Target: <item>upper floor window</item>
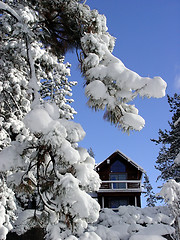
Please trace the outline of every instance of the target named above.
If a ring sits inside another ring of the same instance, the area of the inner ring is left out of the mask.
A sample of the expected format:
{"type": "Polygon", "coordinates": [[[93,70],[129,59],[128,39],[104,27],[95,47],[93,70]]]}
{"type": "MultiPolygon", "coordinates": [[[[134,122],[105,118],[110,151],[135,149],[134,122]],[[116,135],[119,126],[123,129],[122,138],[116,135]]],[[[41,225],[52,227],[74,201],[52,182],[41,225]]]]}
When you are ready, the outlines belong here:
{"type": "Polygon", "coordinates": [[[120,173],[126,172],[126,168],[125,163],[124,165],[121,161],[117,160],[111,165],[111,170],[110,168],[111,172],[117,172],[115,173],[120,172],[122,172],[120,173]]]}
{"type": "MultiPolygon", "coordinates": [[[[116,173],[111,173],[110,176],[110,180],[114,180],[117,181],[122,180],[126,180],[127,178],[127,173],[118,173],[120,174],[116,173]]],[[[122,182],[118,182],[120,183],[114,182],[112,182],[111,187],[113,189],[125,189],[127,188],[126,181],[122,182]]]]}

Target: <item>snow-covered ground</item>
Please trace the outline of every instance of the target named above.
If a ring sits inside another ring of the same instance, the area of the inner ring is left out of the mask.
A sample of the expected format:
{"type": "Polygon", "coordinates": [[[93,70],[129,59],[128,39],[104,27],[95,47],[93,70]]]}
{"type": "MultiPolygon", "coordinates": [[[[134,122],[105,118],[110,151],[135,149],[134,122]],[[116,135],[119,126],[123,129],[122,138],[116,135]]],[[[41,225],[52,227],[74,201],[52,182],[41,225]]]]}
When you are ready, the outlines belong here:
{"type": "MultiPolygon", "coordinates": [[[[85,233],[84,233],[79,236],[69,235],[69,230],[66,230],[60,234],[55,231],[53,233],[53,239],[64,240],[163,240],[167,239],[166,236],[168,236],[168,239],[175,239],[170,237],[174,235],[175,229],[172,227],[174,220],[168,208],[166,207],[150,207],[142,208],[131,206],[120,206],[116,213],[110,209],[103,209],[100,213],[99,219],[96,223],[89,225],[89,226],[85,233]]],[[[28,218],[32,215],[33,217],[33,210],[27,210],[23,212],[22,218],[19,218],[16,223],[16,231],[19,235],[23,232],[28,230],[27,226],[27,221],[25,219],[27,214],[28,218]]]]}
{"type": "Polygon", "coordinates": [[[98,221],[94,226],[91,230],[95,231],[96,234],[101,237],[102,240],[161,240],[166,238],[162,237],[166,235],[171,235],[174,233],[174,229],[172,226],[174,220],[169,211],[167,207],[152,207],[140,208],[132,206],[121,206],[116,213],[110,209],[103,209],[100,214],[98,221]]]}

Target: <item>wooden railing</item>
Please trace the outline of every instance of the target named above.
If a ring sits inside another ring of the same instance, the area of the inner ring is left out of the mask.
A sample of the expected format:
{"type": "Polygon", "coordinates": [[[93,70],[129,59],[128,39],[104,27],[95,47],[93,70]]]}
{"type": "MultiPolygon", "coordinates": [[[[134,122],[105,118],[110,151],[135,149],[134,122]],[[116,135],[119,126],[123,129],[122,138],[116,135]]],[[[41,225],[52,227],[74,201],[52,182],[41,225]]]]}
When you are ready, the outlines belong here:
{"type": "Polygon", "coordinates": [[[110,180],[106,181],[102,181],[101,186],[99,190],[100,191],[113,191],[111,190],[118,191],[126,191],[130,190],[135,191],[141,191],[141,181],[139,180],[110,180]]]}

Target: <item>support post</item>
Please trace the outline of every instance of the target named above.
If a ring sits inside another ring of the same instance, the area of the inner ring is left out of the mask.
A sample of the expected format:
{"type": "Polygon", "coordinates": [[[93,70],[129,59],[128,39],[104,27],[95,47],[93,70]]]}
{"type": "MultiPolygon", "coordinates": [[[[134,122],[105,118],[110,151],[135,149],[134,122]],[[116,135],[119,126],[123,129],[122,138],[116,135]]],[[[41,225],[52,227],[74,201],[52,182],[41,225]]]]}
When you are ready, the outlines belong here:
{"type": "Polygon", "coordinates": [[[135,207],[137,207],[137,196],[135,196],[135,207]]]}
{"type": "Polygon", "coordinates": [[[104,207],[104,196],[102,196],[102,210],[104,207]]]}

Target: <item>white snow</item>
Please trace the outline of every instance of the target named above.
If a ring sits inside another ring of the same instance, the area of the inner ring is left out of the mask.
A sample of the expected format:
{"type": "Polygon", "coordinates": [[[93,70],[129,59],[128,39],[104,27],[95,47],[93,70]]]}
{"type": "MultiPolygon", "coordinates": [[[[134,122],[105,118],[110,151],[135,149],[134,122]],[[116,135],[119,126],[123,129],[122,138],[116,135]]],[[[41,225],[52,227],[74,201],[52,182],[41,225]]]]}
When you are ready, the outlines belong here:
{"type": "Polygon", "coordinates": [[[175,128],[180,122],[180,116],[178,119],[174,124],[175,128]]]}
{"type": "Polygon", "coordinates": [[[72,121],[69,121],[65,119],[61,119],[60,118],[59,123],[66,128],[67,135],[67,139],[71,142],[76,143],[74,142],[78,142],[82,140],[83,140],[86,134],[82,127],[81,126],[81,125],[72,121]]]}
{"type": "Polygon", "coordinates": [[[36,108],[32,110],[25,116],[24,121],[25,125],[33,132],[43,132],[43,131],[48,129],[51,123],[51,125],[53,124],[53,120],[45,109],[40,108],[36,108]]]}
{"type": "Polygon", "coordinates": [[[76,170],[76,174],[75,174],[77,178],[81,181],[81,185],[87,192],[91,192],[93,190],[98,191],[98,190],[100,186],[100,180],[98,175],[97,172],[94,171],[94,165],[85,163],[78,163],[74,165],[76,170]],[[87,186],[89,187],[86,187],[87,186]]]}
{"type": "Polygon", "coordinates": [[[92,232],[85,232],[84,235],[83,233],[79,239],[80,240],[101,240],[101,239],[96,233],[92,232]]]}
{"type": "MultiPolygon", "coordinates": [[[[14,231],[19,235],[23,234],[24,233],[30,229],[37,226],[36,225],[35,221],[33,221],[34,215],[34,210],[32,209],[28,209],[26,210],[25,210],[19,213],[18,219],[16,221],[14,225],[14,231]]],[[[37,216],[41,214],[42,213],[38,211],[36,212],[37,216]]]]}
{"type": "MultiPolygon", "coordinates": [[[[60,186],[63,190],[63,202],[61,197],[59,199],[59,205],[63,207],[64,205],[64,208],[67,204],[71,207],[67,208],[67,212],[69,211],[71,215],[77,218],[77,221],[81,220],[83,222],[80,224],[84,224],[83,221],[88,218],[88,222],[94,222],[98,218],[99,210],[99,204],[83,191],[79,189],[79,180],[74,177],[70,173],[66,173],[65,175],[60,182],[60,186]]],[[[61,192],[60,195],[61,196],[61,192]]]]}
{"type": "Polygon", "coordinates": [[[14,192],[10,189],[7,186],[5,182],[3,182],[0,178],[0,238],[1,240],[5,240],[6,238],[7,233],[13,228],[11,223],[12,223],[11,221],[15,220],[15,216],[14,213],[16,209],[15,203],[14,200],[14,192]]]}
{"type": "Polygon", "coordinates": [[[135,130],[139,131],[143,128],[145,124],[145,120],[140,116],[136,114],[132,113],[124,113],[124,116],[123,114],[122,119],[124,126],[125,129],[132,128],[135,130]]]}
{"type": "Polygon", "coordinates": [[[95,100],[100,99],[106,99],[107,97],[107,89],[103,82],[98,80],[96,80],[92,82],[86,86],[85,91],[87,96],[91,96],[90,95],[94,97],[95,100]]]}
{"type": "Polygon", "coordinates": [[[46,103],[44,107],[42,106],[38,106],[38,105],[25,116],[24,121],[26,127],[30,129],[33,133],[36,132],[42,133],[46,134],[53,129],[59,130],[57,129],[60,128],[59,133],[60,133],[59,137],[67,137],[67,139],[71,142],[78,142],[82,140],[85,136],[85,132],[81,126],[81,125],[72,121],[69,121],[65,119],[59,119],[59,113],[58,108],[56,104],[52,104],[46,103]]]}
{"type": "Polygon", "coordinates": [[[147,85],[145,85],[145,87],[139,91],[140,96],[144,96],[157,98],[161,98],[165,96],[165,92],[167,85],[165,81],[160,77],[155,77],[151,79],[149,78],[143,78],[146,82],[147,80],[147,85]]]}
{"type": "Polygon", "coordinates": [[[175,164],[179,165],[180,163],[180,152],[176,157],[174,161],[175,164]]]}
{"type": "Polygon", "coordinates": [[[49,115],[53,120],[57,120],[59,117],[59,110],[58,106],[54,103],[51,103],[45,102],[44,107],[46,111],[47,111],[49,115]]]}
{"type": "Polygon", "coordinates": [[[98,224],[96,232],[98,236],[99,235],[102,238],[100,239],[107,240],[111,240],[109,239],[117,240],[121,239],[121,235],[122,237],[123,235],[124,237],[124,233],[123,231],[122,235],[121,234],[121,233],[115,230],[110,230],[112,229],[105,226],[99,225],[98,224]]]}
{"type": "Polygon", "coordinates": [[[67,162],[69,162],[69,164],[73,164],[79,162],[80,160],[80,156],[77,150],[73,148],[72,147],[70,142],[66,140],[64,140],[61,145],[61,149],[60,147],[61,152],[61,156],[65,159],[66,159],[67,162]]]}
{"type": "Polygon", "coordinates": [[[0,9],[4,10],[8,12],[13,16],[19,21],[21,21],[21,17],[17,14],[15,10],[14,10],[8,5],[6,3],[0,2],[0,9]]]}
{"type": "Polygon", "coordinates": [[[125,240],[161,240],[166,239],[162,236],[170,234],[170,235],[174,234],[175,230],[171,225],[173,224],[174,220],[170,213],[170,210],[166,207],[154,207],[140,208],[132,206],[120,206],[117,212],[114,212],[110,209],[103,209],[100,214],[98,222],[93,226],[97,228],[93,230],[100,236],[102,240],[120,240],[118,239],[125,240]]]}
{"type": "Polygon", "coordinates": [[[163,236],[153,235],[148,236],[146,235],[134,235],[128,240],[166,240],[166,238],[162,237],[163,236]]]}
{"type": "Polygon", "coordinates": [[[168,226],[164,224],[153,224],[155,225],[150,225],[140,230],[137,234],[138,235],[151,236],[152,234],[158,236],[166,235],[168,234],[172,234],[174,232],[174,228],[170,226],[168,226]]]}
{"type": "Polygon", "coordinates": [[[12,146],[7,147],[3,149],[0,153],[0,170],[7,171],[11,169],[12,168],[16,168],[18,166],[22,166],[24,165],[21,158],[20,158],[18,150],[19,150],[18,147],[19,147],[16,143],[12,144],[12,146]]]}
{"type": "Polygon", "coordinates": [[[163,186],[159,194],[162,198],[163,197],[168,204],[173,205],[174,203],[178,203],[179,202],[180,190],[180,183],[179,183],[172,179],[171,179],[167,181],[163,186]]]}
{"type": "Polygon", "coordinates": [[[1,227],[0,225],[0,239],[3,239],[1,240],[6,239],[6,236],[8,232],[8,229],[2,225],[1,227]]]}

